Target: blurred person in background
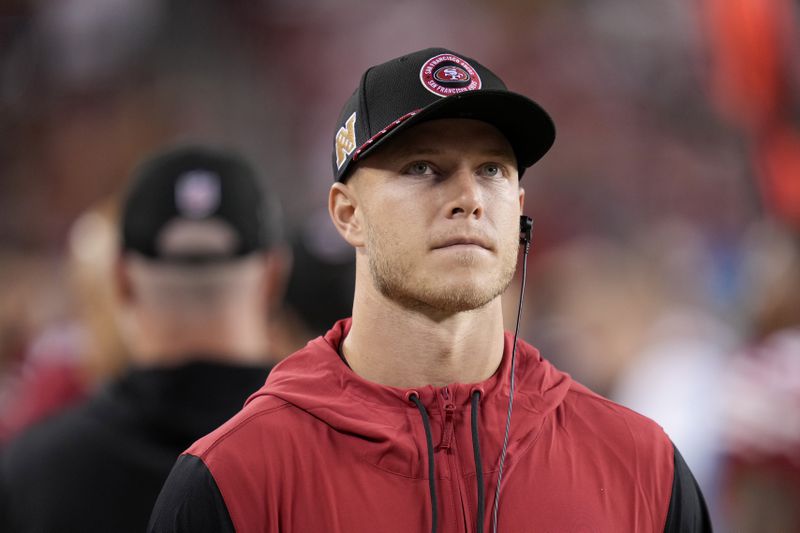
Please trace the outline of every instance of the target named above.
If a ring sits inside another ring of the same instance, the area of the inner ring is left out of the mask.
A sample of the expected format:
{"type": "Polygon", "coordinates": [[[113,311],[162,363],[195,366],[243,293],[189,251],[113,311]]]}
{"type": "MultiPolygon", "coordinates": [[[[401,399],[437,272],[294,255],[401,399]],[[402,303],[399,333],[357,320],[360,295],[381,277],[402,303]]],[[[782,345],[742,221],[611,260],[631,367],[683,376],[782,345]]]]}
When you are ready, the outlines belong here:
{"type": "Polygon", "coordinates": [[[130,355],[120,329],[119,301],[115,294],[115,269],[120,247],[119,221],[120,217],[120,198],[116,195],[101,201],[79,217],[72,226],[68,239],[68,258],[69,278],[75,295],[77,311],[86,332],[83,347],[85,371],[91,383],[103,382],[120,375],[130,365],[130,355]]]}
{"type": "Polygon", "coordinates": [[[748,311],[749,339],[743,349],[733,351],[725,372],[720,378],[720,391],[723,465],[719,500],[726,519],[722,531],[783,533],[800,531],[800,332],[800,97],[800,4],[795,0],[773,0],[767,3],[756,0],[702,0],[701,7],[708,72],[709,95],[719,115],[738,130],[750,161],[749,173],[759,194],[768,222],[755,223],[745,236],[743,259],[745,278],[741,307],[748,311]]]}
{"type": "Polygon", "coordinates": [[[339,235],[329,220],[327,211],[320,210],[307,217],[301,226],[293,232],[290,240],[292,255],[292,265],[283,302],[280,311],[276,313],[270,325],[270,339],[275,353],[290,354],[301,348],[311,339],[324,334],[333,322],[342,317],[351,315],[355,281],[355,256],[352,249],[339,235]]]}
{"type": "Polygon", "coordinates": [[[55,268],[47,254],[16,251],[2,251],[0,255],[0,291],[3,295],[0,304],[0,447],[22,429],[51,412],[80,399],[84,396],[86,387],[81,365],[81,330],[73,321],[65,319],[65,291],[62,283],[52,275],[55,268]]]}
{"type": "Polygon", "coordinates": [[[720,520],[718,502],[721,430],[721,378],[730,363],[731,353],[742,342],[742,333],[733,326],[741,326],[742,309],[730,302],[735,301],[729,292],[736,286],[738,275],[726,261],[714,256],[711,246],[695,228],[681,220],[669,220],[640,233],[631,248],[641,266],[649,273],[655,305],[649,318],[637,331],[638,339],[633,357],[617,374],[611,393],[613,399],[656,420],[665,429],[682,452],[705,494],[716,526],[720,520]]]}
{"type": "Polygon", "coordinates": [[[626,245],[598,237],[578,239],[543,254],[533,268],[530,304],[526,310],[527,329],[546,354],[577,379],[614,400],[651,418],[661,425],[681,452],[705,494],[715,496],[719,438],[718,378],[738,338],[715,311],[711,299],[714,272],[702,239],[694,229],[678,219],[649,227],[626,245]]]}
{"type": "MultiPolygon", "coordinates": [[[[76,317],[39,325],[17,361],[9,361],[4,380],[5,386],[0,403],[0,444],[4,443],[31,424],[86,397],[93,387],[119,375],[129,362],[128,351],[122,341],[118,325],[119,314],[113,292],[113,265],[118,253],[118,208],[116,199],[106,199],[86,210],[71,226],[67,243],[67,298],[75,305],[76,317]]],[[[11,296],[3,302],[15,310],[19,321],[25,303],[12,296],[19,291],[20,271],[14,271],[17,291],[5,290],[11,296]]],[[[29,268],[26,275],[32,275],[41,269],[29,268]]],[[[15,321],[0,319],[0,324],[10,325],[15,321]]],[[[3,349],[2,354],[13,354],[13,350],[3,349]]]]}
{"type": "Polygon", "coordinates": [[[241,407],[247,396],[262,385],[273,361],[267,331],[268,314],[282,297],[288,254],[280,245],[280,224],[275,199],[265,194],[254,170],[244,160],[219,150],[188,146],[159,154],[140,166],[125,197],[121,227],[121,248],[115,275],[124,341],[130,352],[133,368],[78,406],[34,426],[13,441],[3,453],[0,468],[0,524],[3,531],[59,531],[106,532],[143,531],[160,488],[178,454],[192,442],[221,424],[241,407]]]}
{"type": "MultiPolygon", "coordinates": [[[[742,349],[734,351],[720,380],[721,397],[722,463],[719,506],[725,519],[722,530],[740,533],[800,533],[800,373],[800,235],[787,224],[777,224],[774,220],[754,226],[745,239],[745,268],[750,294],[745,300],[754,319],[750,342],[742,349]]],[[[800,220],[800,204],[795,204],[795,220],[800,220]]]]}
{"type": "Polygon", "coordinates": [[[630,249],[613,241],[596,237],[585,237],[555,248],[540,255],[532,267],[530,295],[526,309],[526,331],[531,338],[535,338],[542,351],[565,371],[600,394],[608,395],[612,392],[618,375],[635,356],[641,342],[642,332],[656,316],[662,297],[658,281],[630,249]]]}

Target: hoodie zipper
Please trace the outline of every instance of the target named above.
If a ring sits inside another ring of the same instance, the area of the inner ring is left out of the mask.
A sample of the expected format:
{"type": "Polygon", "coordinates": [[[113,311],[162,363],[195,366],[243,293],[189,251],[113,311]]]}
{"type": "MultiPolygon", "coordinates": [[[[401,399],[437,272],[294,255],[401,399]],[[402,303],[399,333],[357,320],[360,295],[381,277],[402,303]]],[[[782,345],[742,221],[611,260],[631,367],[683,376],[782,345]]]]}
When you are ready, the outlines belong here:
{"type": "Polygon", "coordinates": [[[452,444],[454,433],[454,422],[453,424],[455,410],[455,406],[450,396],[449,388],[446,385],[441,392],[444,402],[444,415],[443,432],[440,444],[440,449],[449,450],[452,444]]]}
{"type": "Polygon", "coordinates": [[[454,509],[460,510],[460,514],[453,517],[458,522],[449,524],[440,519],[440,530],[445,531],[468,531],[470,520],[467,516],[469,512],[469,506],[465,500],[465,488],[459,465],[459,446],[455,439],[454,421],[456,408],[448,386],[441,388],[440,394],[443,401],[442,409],[444,414],[443,432],[439,447],[446,454],[450,481],[451,491],[447,491],[454,509]]]}

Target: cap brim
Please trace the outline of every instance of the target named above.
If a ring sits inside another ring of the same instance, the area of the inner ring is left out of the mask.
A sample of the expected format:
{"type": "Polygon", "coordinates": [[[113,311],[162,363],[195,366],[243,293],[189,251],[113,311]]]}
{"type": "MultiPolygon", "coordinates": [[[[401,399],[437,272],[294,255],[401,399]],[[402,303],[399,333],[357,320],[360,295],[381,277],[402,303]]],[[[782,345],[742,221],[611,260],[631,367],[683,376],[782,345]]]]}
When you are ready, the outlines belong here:
{"type": "Polygon", "coordinates": [[[555,127],[550,117],[538,104],[526,97],[516,93],[499,90],[480,90],[466,92],[444,98],[429,105],[388,132],[359,154],[359,161],[400,133],[420,123],[432,120],[448,118],[462,118],[478,120],[492,124],[506,136],[513,148],[519,164],[519,175],[522,176],[523,171],[538,161],[552,147],[555,137],[555,127]]]}

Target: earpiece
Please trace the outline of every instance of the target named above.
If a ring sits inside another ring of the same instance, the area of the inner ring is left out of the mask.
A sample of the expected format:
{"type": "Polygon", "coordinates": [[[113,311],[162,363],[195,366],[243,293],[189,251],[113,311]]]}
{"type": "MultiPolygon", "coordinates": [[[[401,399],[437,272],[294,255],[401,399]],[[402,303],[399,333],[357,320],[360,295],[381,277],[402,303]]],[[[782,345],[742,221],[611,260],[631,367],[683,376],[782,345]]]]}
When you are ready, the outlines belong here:
{"type": "Polygon", "coordinates": [[[533,221],[530,217],[523,215],[520,218],[520,244],[530,244],[531,240],[532,227],[533,221]]]}

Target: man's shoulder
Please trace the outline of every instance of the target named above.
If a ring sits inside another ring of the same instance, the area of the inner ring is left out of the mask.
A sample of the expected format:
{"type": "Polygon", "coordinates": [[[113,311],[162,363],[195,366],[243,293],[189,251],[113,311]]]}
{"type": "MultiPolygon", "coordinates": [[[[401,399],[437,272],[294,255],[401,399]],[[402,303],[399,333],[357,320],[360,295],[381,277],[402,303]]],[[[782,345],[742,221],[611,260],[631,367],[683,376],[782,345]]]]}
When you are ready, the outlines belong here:
{"type": "Polygon", "coordinates": [[[668,438],[661,427],[651,419],[597,393],[560,370],[544,357],[533,347],[525,343],[521,343],[524,348],[523,353],[537,364],[530,366],[529,375],[533,377],[529,385],[535,393],[531,395],[532,405],[538,409],[554,409],[555,418],[560,424],[570,426],[581,425],[581,432],[600,434],[606,439],[610,435],[624,441],[626,437],[633,437],[638,440],[644,439],[670,443],[668,438]]]}
{"type": "Polygon", "coordinates": [[[252,448],[256,451],[268,441],[270,448],[274,450],[290,431],[302,425],[302,418],[291,404],[273,395],[256,393],[241,410],[223,424],[191,445],[185,453],[196,456],[207,463],[224,457],[230,454],[237,455],[248,452],[252,448]]]}
{"type": "MultiPolygon", "coordinates": [[[[319,388],[330,387],[335,381],[322,363],[320,355],[332,350],[323,338],[318,337],[276,365],[271,371],[266,383],[250,396],[242,409],[216,429],[198,440],[187,449],[186,453],[196,456],[207,463],[230,454],[240,455],[243,450],[249,450],[253,447],[258,448],[266,442],[272,450],[280,450],[284,446],[290,446],[298,440],[319,430],[317,419],[308,409],[295,401],[297,396],[319,398],[319,388]]],[[[330,358],[338,356],[333,352],[326,355],[330,358]]]]}
{"type": "Polygon", "coordinates": [[[672,444],[662,427],[655,421],[635,411],[597,393],[577,382],[573,381],[564,400],[565,417],[575,423],[581,423],[584,431],[602,436],[605,439],[612,439],[622,443],[634,445],[638,448],[651,448],[655,447],[671,453],[672,444]]]}
{"type": "MultiPolygon", "coordinates": [[[[319,424],[315,423],[313,417],[292,404],[272,395],[261,393],[250,399],[243,409],[222,425],[190,446],[181,456],[179,462],[185,466],[193,463],[193,470],[203,472],[202,476],[208,476],[227,501],[247,501],[261,493],[266,480],[280,479],[288,457],[307,446],[309,442],[318,442],[319,424]]],[[[183,491],[192,489],[186,486],[174,490],[183,491]]],[[[178,486],[187,483],[176,481],[172,484],[178,486]]]]}

